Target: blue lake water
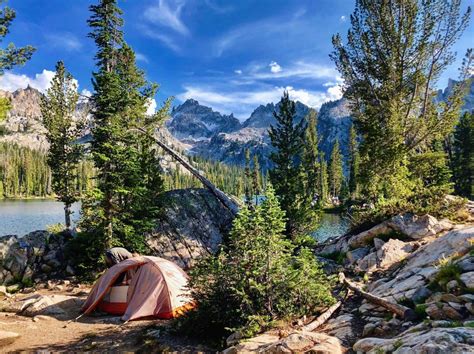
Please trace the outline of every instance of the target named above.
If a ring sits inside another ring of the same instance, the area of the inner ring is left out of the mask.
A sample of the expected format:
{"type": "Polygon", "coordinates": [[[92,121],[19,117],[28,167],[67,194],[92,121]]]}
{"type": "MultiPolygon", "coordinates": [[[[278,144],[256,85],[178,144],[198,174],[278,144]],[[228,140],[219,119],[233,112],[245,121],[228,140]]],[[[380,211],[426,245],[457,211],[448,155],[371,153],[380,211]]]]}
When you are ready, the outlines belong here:
{"type": "MultiPolygon", "coordinates": [[[[28,233],[37,230],[46,229],[47,226],[59,223],[64,223],[64,208],[63,204],[53,200],[8,200],[0,199],[0,236],[7,235],[14,235],[23,236],[28,233]]],[[[79,218],[80,204],[77,203],[72,206],[72,221],[75,222],[79,218]]]]}
{"type": "MultiPolygon", "coordinates": [[[[64,223],[64,213],[63,204],[53,200],[0,200],[0,236],[15,234],[13,235],[23,236],[28,233],[37,230],[46,229],[47,226],[59,223],[64,223]]],[[[327,213],[322,215],[319,228],[313,234],[316,240],[321,241],[342,235],[349,231],[349,221],[343,218],[338,214],[327,213]]],[[[80,213],[80,203],[75,203],[72,208],[73,212],[72,219],[73,223],[78,220],[80,213]]]]}
{"type": "Polygon", "coordinates": [[[312,235],[317,241],[321,242],[331,238],[337,237],[345,234],[349,231],[350,227],[350,223],[348,219],[343,218],[340,214],[324,213],[321,217],[320,224],[319,226],[312,235]]]}

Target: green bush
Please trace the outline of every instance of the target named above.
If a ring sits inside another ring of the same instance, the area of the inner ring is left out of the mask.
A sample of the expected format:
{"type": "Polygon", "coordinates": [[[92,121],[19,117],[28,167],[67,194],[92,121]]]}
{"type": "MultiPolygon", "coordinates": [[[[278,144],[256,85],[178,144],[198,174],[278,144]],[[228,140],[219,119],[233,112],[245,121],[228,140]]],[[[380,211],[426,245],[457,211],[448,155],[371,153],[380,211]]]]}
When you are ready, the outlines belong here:
{"type": "Polygon", "coordinates": [[[334,300],[331,294],[332,281],[324,273],[310,250],[301,246],[296,252],[296,246],[285,238],[283,233],[285,229],[285,218],[271,187],[269,187],[266,200],[253,210],[243,208],[235,220],[231,231],[228,245],[216,255],[200,261],[190,274],[190,287],[192,296],[198,306],[178,320],[175,328],[181,333],[209,340],[220,341],[231,333],[237,331],[244,337],[251,336],[274,325],[276,321],[284,321],[315,313],[320,307],[332,304],[334,300]]]}

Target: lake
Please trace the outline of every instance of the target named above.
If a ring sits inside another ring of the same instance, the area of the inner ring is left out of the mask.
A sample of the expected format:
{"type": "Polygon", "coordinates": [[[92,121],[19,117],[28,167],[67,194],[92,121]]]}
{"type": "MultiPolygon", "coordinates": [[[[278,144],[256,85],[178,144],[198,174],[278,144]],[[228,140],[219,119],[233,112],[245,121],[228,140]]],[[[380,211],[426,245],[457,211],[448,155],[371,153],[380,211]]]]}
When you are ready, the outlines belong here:
{"type": "Polygon", "coordinates": [[[321,242],[331,238],[337,237],[345,234],[349,231],[350,227],[350,223],[348,219],[344,218],[339,214],[331,213],[323,213],[320,221],[320,225],[312,235],[317,241],[321,242]]]}
{"type": "MultiPolygon", "coordinates": [[[[13,235],[23,236],[32,231],[44,229],[49,225],[60,223],[64,223],[64,210],[63,204],[53,200],[34,199],[32,200],[18,200],[0,199],[0,236],[15,234],[13,235]]],[[[72,206],[72,221],[74,222],[78,220],[80,209],[80,203],[77,203],[72,206]]]]}
{"type": "MultiPolygon", "coordinates": [[[[64,223],[64,213],[63,204],[53,200],[0,200],[0,236],[12,234],[22,236],[32,231],[44,229],[49,225],[60,223],[64,223]]],[[[321,218],[320,225],[313,235],[320,242],[332,237],[336,237],[344,234],[349,231],[349,220],[342,218],[340,214],[324,213],[321,218]]],[[[72,219],[73,223],[79,218],[80,212],[80,203],[75,203],[72,208],[73,212],[72,219]]]]}

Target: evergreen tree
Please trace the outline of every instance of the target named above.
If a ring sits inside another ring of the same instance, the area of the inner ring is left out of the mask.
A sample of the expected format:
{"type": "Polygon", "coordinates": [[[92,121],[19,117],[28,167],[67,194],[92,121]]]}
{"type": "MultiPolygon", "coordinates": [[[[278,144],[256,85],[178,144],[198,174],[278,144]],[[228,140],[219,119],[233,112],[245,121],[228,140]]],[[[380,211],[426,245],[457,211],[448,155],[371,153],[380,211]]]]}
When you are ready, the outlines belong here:
{"type": "Polygon", "coordinates": [[[250,150],[246,148],[245,153],[245,166],[244,170],[245,186],[245,200],[246,204],[250,207],[252,202],[252,191],[251,180],[252,182],[250,163],[250,150]]]}
{"type": "Polygon", "coordinates": [[[255,154],[253,158],[253,172],[252,177],[253,193],[255,196],[255,205],[258,205],[258,198],[262,191],[261,172],[260,165],[258,160],[258,156],[255,154]]]}
{"type": "Polygon", "coordinates": [[[320,196],[319,201],[320,206],[324,207],[327,202],[329,198],[329,187],[328,180],[327,163],[323,153],[321,151],[319,161],[320,166],[319,183],[320,196]]]}
{"type": "Polygon", "coordinates": [[[83,205],[89,209],[84,212],[83,224],[88,231],[101,236],[101,247],[106,248],[116,245],[122,245],[140,251],[143,247],[143,233],[150,229],[159,209],[159,195],[163,188],[159,165],[154,146],[153,134],[156,126],[164,120],[169,106],[169,102],[159,111],[150,116],[146,116],[147,109],[157,90],[156,84],[148,84],[142,71],[137,68],[134,51],[123,40],[121,11],[117,5],[117,0],[100,0],[98,4],[90,7],[92,14],[88,22],[92,30],[89,36],[95,41],[98,49],[96,56],[97,71],[93,73],[94,93],[92,97],[94,104],[93,115],[95,124],[92,131],[93,139],[91,146],[91,151],[97,171],[97,187],[90,201],[83,205]]]}
{"type": "Polygon", "coordinates": [[[307,125],[305,133],[305,138],[303,156],[303,170],[305,174],[305,179],[306,193],[312,202],[317,199],[321,199],[320,178],[320,168],[317,127],[317,115],[315,110],[311,110],[307,117],[306,116],[307,125]]]}
{"type": "MultiPolygon", "coordinates": [[[[0,48],[0,76],[2,76],[6,70],[11,70],[16,66],[25,64],[32,56],[36,49],[29,45],[24,47],[16,47],[13,43],[9,43],[5,48],[0,48]]],[[[12,8],[5,6],[6,0],[0,0],[0,41],[1,43],[10,31],[10,27],[16,16],[16,12],[12,8]]],[[[0,98],[0,122],[6,118],[6,114],[11,108],[8,98],[0,98]]]]}
{"type": "Polygon", "coordinates": [[[78,200],[79,193],[75,184],[78,178],[78,168],[82,153],[82,145],[76,143],[76,141],[81,135],[83,128],[83,124],[78,119],[74,120],[74,115],[79,96],[74,78],[66,69],[63,62],[59,61],[56,66],[56,73],[51,83],[51,86],[41,100],[41,111],[44,125],[47,130],[46,137],[50,145],[48,156],[48,163],[52,172],[52,187],[57,196],[58,200],[64,203],[65,217],[65,224],[68,231],[71,227],[71,205],[78,200]]]}
{"type": "Polygon", "coordinates": [[[307,313],[313,313],[321,304],[326,306],[334,302],[330,291],[332,283],[326,276],[310,250],[303,248],[298,251],[284,235],[286,227],[284,213],[279,206],[278,201],[270,184],[266,191],[266,199],[252,210],[246,207],[241,210],[233,223],[229,238],[229,243],[216,255],[199,261],[191,272],[190,287],[192,296],[197,303],[197,307],[183,316],[178,323],[180,329],[199,338],[224,338],[234,331],[239,331],[244,337],[251,336],[273,324],[275,320],[298,318],[307,313]]]}
{"type": "Polygon", "coordinates": [[[289,97],[288,92],[285,91],[279,105],[279,112],[274,112],[274,116],[277,122],[275,126],[272,125],[269,130],[269,134],[272,145],[275,151],[269,156],[275,166],[269,171],[271,184],[274,186],[282,208],[285,212],[287,216],[287,225],[286,229],[287,235],[291,238],[311,230],[314,225],[315,216],[312,210],[311,205],[310,198],[306,195],[302,175],[301,161],[303,153],[305,127],[305,121],[296,122],[295,118],[296,110],[295,104],[289,97]]]}
{"type": "Polygon", "coordinates": [[[453,145],[454,151],[452,164],[454,184],[456,193],[467,198],[474,198],[474,112],[467,112],[462,115],[454,133],[454,140],[453,145]]]}
{"type": "Polygon", "coordinates": [[[329,186],[332,197],[340,197],[342,186],[344,180],[343,169],[343,162],[338,140],[336,140],[331,153],[329,169],[329,186]]]}
{"type": "MultiPolygon", "coordinates": [[[[417,154],[429,152],[434,140],[443,139],[451,132],[459,114],[465,84],[457,85],[447,103],[435,101],[437,80],[447,66],[454,62],[455,56],[451,50],[456,41],[466,28],[471,12],[470,8],[462,15],[460,0],[405,0],[397,1],[375,0],[357,0],[355,10],[351,17],[351,27],[347,36],[347,43],[343,43],[339,34],[333,37],[334,51],[331,56],[344,80],[345,97],[350,100],[357,130],[361,138],[361,165],[359,173],[364,196],[376,202],[380,200],[392,204],[408,200],[414,193],[420,183],[409,171],[408,166],[417,154]]],[[[470,69],[462,71],[462,83],[470,69]]]]}
{"type": "Polygon", "coordinates": [[[350,165],[349,178],[349,182],[348,187],[351,200],[358,197],[358,179],[360,159],[357,139],[357,135],[355,130],[354,125],[351,125],[349,136],[349,151],[350,155],[349,160],[350,165]]]}

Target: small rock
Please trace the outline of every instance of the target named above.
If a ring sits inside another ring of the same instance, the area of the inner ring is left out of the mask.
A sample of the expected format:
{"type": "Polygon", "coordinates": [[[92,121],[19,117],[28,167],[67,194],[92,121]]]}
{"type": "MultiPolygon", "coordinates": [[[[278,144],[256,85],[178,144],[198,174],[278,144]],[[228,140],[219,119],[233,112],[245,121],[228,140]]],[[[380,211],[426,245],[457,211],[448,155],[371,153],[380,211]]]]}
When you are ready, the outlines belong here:
{"type": "Polygon", "coordinates": [[[0,287],[0,296],[4,296],[8,297],[9,295],[9,294],[6,287],[2,285],[0,287]]]}
{"type": "Polygon", "coordinates": [[[447,293],[443,293],[441,296],[440,301],[445,302],[449,302],[462,303],[462,300],[455,296],[455,295],[447,293]]]}
{"type": "Polygon", "coordinates": [[[388,324],[393,327],[396,327],[400,326],[401,322],[400,320],[396,318],[392,318],[389,322],[388,320],[388,324]]]}
{"type": "Polygon", "coordinates": [[[453,302],[448,302],[448,305],[452,307],[453,308],[458,311],[462,310],[463,306],[461,304],[453,302]]]}
{"type": "Polygon", "coordinates": [[[432,319],[437,320],[444,320],[446,317],[444,313],[438,305],[434,303],[435,304],[430,304],[426,309],[425,311],[428,316],[432,319]]]}
{"type": "Polygon", "coordinates": [[[467,303],[469,302],[473,303],[474,301],[474,294],[461,294],[463,295],[459,295],[458,298],[462,300],[462,301],[467,303]]]}
{"type": "Polygon", "coordinates": [[[463,272],[467,272],[474,271],[474,257],[472,256],[469,257],[458,262],[457,264],[463,272]]]}
{"type": "Polygon", "coordinates": [[[75,270],[71,267],[73,266],[69,265],[66,268],[66,274],[71,275],[75,275],[75,270]]]}
{"type": "Polygon", "coordinates": [[[352,264],[356,262],[364,257],[370,252],[370,248],[368,247],[361,247],[347,252],[346,255],[347,258],[351,265],[352,264]]]}
{"type": "Polygon", "coordinates": [[[51,273],[52,269],[52,267],[47,264],[42,264],[41,267],[42,272],[46,273],[47,274],[51,273]]]}
{"type": "Polygon", "coordinates": [[[371,335],[374,331],[376,327],[376,325],[372,323],[369,323],[365,325],[363,329],[363,333],[362,336],[365,337],[371,335]]]}
{"type": "Polygon", "coordinates": [[[429,298],[432,294],[432,293],[428,288],[423,286],[423,287],[418,288],[415,292],[411,297],[411,300],[415,303],[422,303],[425,299],[429,298]]]}
{"type": "Polygon", "coordinates": [[[384,241],[378,238],[374,238],[373,243],[374,241],[374,246],[376,249],[377,250],[381,249],[382,247],[385,243],[384,241]]]}
{"type": "Polygon", "coordinates": [[[44,321],[53,320],[54,318],[49,316],[43,315],[37,315],[33,317],[33,321],[35,322],[44,321]]]}
{"type": "Polygon", "coordinates": [[[457,280],[451,280],[446,284],[446,288],[448,292],[453,292],[459,287],[458,284],[457,280]]]}
{"type": "Polygon", "coordinates": [[[447,304],[444,304],[442,308],[442,312],[444,313],[447,318],[454,320],[461,320],[463,317],[457,310],[447,304]]]}
{"type": "Polygon", "coordinates": [[[450,327],[452,323],[452,321],[442,320],[436,320],[431,322],[431,327],[435,328],[442,327],[450,327]]]}
{"type": "Polygon", "coordinates": [[[474,289],[474,271],[470,272],[469,272],[461,274],[460,279],[466,286],[466,287],[470,289],[474,289]]]}
{"type": "Polygon", "coordinates": [[[471,302],[469,302],[465,304],[465,306],[470,313],[473,314],[474,314],[474,304],[471,302]]]}
{"type": "Polygon", "coordinates": [[[20,337],[20,334],[13,332],[6,331],[0,330],[0,347],[5,346],[11,344],[20,337]]]}

